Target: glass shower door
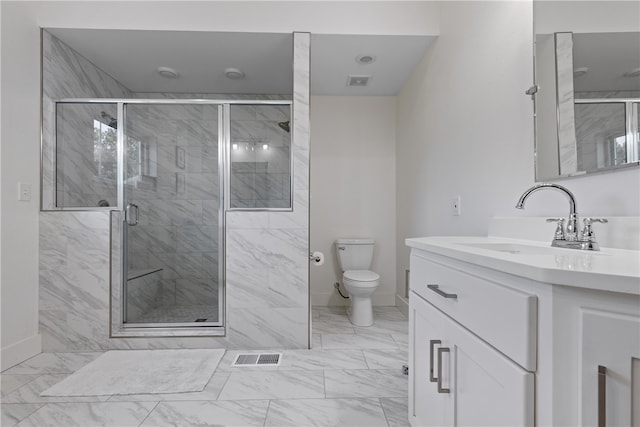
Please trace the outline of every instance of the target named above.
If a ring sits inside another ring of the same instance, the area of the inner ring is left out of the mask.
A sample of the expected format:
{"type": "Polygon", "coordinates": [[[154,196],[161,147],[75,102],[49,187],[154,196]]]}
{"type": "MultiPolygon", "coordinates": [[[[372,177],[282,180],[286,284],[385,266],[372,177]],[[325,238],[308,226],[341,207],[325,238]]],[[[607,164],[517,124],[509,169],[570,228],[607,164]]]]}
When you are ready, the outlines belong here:
{"type": "Polygon", "coordinates": [[[219,141],[220,105],[186,103],[126,103],[124,107],[124,221],[124,278],[123,318],[125,326],[165,327],[174,326],[221,326],[222,312],[223,212],[221,208],[221,165],[222,153],[219,141]]]}

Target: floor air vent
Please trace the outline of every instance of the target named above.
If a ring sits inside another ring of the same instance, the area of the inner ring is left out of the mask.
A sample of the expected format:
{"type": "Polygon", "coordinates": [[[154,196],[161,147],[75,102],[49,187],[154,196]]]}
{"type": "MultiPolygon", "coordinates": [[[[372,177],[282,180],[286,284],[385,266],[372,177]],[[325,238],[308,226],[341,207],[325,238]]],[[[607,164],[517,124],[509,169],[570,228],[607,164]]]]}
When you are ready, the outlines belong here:
{"type": "Polygon", "coordinates": [[[279,366],[282,354],[280,353],[257,353],[255,354],[239,354],[236,358],[232,366],[233,367],[263,366],[279,366]]]}

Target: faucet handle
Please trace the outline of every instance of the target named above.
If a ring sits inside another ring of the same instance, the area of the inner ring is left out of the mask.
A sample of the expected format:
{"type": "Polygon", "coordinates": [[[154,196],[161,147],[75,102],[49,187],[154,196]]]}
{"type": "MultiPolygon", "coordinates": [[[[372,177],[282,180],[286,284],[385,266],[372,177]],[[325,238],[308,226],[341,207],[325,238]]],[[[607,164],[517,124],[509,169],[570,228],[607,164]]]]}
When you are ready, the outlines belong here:
{"type": "Polygon", "coordinates": [[[564,225],[565,219],[563,218],[549,218],[545,220],[547,221],[545,222],[557,222],[557,226],[554,235],[554,240],[564,240],[565,238],[564,229],[564,225]]]}
{"type": "Polygon", "coordinates": [[[603,218],[590,218],[588,217],[583,219],[583,222],[585,225],[590,224],[594,222],[604,223],[608,223],[608,220],[603,218]]]}
{"type": "Polygon", "coordinates": [[[582,240],[589,242],[596,242],[595,235],[592,228],[592,224],[597,222],[600,223],[608,223],[608,220],[603,218],[584,218],[583,221],[584,226],[582,232],[582,240]]]}

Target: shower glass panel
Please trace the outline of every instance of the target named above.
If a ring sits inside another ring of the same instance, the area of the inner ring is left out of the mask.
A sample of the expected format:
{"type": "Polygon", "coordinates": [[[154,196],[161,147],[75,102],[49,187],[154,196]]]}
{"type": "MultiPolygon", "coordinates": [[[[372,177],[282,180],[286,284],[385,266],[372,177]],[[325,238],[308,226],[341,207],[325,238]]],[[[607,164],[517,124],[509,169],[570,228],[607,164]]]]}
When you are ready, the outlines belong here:
{"type": "Polygon", "coordinates": [[[117,105],[113,103],[56,103],[56,189],[55,193],[56,207],[61,208],[96,207],[117,206],[117,105]]]}
{"type": "Polygon", "coordinates": [[[291,192],[291,105],[245,105],[230,105],[230,193],[229,204],[231,209],[290,209],[292,205],[291,192]]]}
{"type": "Polygon", "coordinates": [[[221,253],[223,249],[220,168],[221,152],[218,141],[220,106],[213,104],[172,104],[126,103],[124,107],[124,202],[125,214],[124,237],[124,326],[221,326],[222,271],[218,264],[223,260],[221,253]]]}

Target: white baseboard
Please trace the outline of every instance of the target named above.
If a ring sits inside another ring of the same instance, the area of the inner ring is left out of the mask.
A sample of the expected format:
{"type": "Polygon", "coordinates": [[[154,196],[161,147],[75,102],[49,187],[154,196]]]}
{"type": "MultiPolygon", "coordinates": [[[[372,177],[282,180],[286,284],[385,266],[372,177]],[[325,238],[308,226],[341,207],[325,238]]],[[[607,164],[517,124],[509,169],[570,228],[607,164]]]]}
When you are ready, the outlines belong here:
{"type": "Polygon", "coordinates": [[[24,361],[42,352],[42,342],[41,335],[37,334],[1,349],[0,352],[0,370],[3,371],[24,361]]]}
{"type": "Polygon", "coordinates": [[[408,319],[409,313],[409,311],[408,300],[401,296],[396,294],[395,299],[396,303],[395,305],[408,319]]]}

